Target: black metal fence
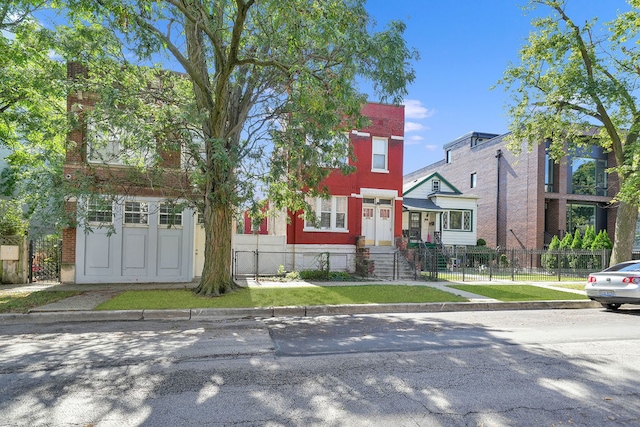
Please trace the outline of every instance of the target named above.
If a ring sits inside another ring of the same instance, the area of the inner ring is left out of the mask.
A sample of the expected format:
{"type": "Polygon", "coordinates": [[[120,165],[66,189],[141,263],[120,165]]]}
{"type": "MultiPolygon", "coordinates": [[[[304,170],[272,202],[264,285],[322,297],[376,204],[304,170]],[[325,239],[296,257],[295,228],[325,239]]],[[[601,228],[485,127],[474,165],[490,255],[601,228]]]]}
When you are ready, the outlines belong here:
{"type": "Polygon", "coordinates": [[[29,241],[29,258],[30,262],[29,269],[29,282],[43,282],[47,281],[58,282],[60,278],[61,261],[62,253],[62,243],[58,236],[44,236],[29,241]]]}
{"type": "Polygon", "coordinates": [[[578,281],[586,280],[589,273],[608,267],[610,250],[586,251],[558,250],[494,249],[480,247],[447,249],[438,246],[417,248],[410,258],[424,280],[487,281],[495,280],[518,281],[561,281],[565,280],[578,281]]]}

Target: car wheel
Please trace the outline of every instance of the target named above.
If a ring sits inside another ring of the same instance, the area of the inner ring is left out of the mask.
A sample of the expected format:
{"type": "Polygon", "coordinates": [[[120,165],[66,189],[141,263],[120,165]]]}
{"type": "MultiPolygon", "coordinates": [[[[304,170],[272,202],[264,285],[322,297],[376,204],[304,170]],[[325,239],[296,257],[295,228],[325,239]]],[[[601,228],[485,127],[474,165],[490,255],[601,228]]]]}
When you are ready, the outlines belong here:
{"type": "Polygon", "coordinates": [[[601,305],[605,308],[609,310],[617,310],[622,305],[619,303],[601,303],[601,305]]]}

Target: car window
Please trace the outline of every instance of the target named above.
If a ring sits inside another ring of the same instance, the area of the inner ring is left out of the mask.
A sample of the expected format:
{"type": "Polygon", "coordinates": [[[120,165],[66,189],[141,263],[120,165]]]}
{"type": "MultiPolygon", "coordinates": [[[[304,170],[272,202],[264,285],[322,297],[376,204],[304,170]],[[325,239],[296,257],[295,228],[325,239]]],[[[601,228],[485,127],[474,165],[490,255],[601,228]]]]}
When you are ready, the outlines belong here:
{"type": "Polygon", "coordinates": [[[603,271],[640,271],[640,262],[638,263],[623,263],[615,265],[603,271]]]}

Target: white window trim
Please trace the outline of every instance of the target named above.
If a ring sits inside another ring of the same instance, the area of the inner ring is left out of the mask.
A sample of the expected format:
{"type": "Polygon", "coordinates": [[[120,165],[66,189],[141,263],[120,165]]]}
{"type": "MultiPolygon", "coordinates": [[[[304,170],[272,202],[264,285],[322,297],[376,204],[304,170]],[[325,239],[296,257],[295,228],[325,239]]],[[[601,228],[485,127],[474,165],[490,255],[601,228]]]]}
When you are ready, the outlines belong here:
{"type": "MultiPolygon", "coordinates": [[[[317,228],[307,224],[306,219],[304,223],[303,231],[308,232],[327,232],[348,233],[348,196],[333,196],[329,199],[331,202],[331,211],[330,228],[317,228]],[[344,198],[345,200],[345,213],[344,211],[345,219],[344,218],[345,228],[336,228],[337,208],[337,199],[344,198]]],[[[319,224],[321,220],[321,204],[324,199],[318,197],[309,201],[309,204],[315,209],[313,209],[316,214],[316,220],[319,224]]]]}
{"type": "Polygon", "coordinates": [[[441,181],[436,179],[434,179],[431,181],[432,187],[432,191],[437,192],[441,190],[441,181]]]}
{"type": "Polygon", "coordinates": [[[161,218],[165,215],[172,215],[170,214],[162,214],[162,207],[171,205],[166,202],[159,202],[157,206],[157,218],[158,228],[172,228],[179,229],[183,227],[184,221],[184,211],[178,212],[174,214],[176,217],[180,217],[180,224],[161,224],[161,218]]]}
{"type": "MultiPolygon", "coordinates": [[[[115,215],[113,203],[114,202],[110,201],[111,209],[111,220],[109,221],[95,221],[89,220],[89,212],[90,212],[92,208],[90,205],[91,201],[87,201],[85,205],[86,208],[87,222],[90,225],[98,225],[113,224],[114,222],[115,215]]],[[[99,203],[98,200],[94,200],[93,202],[99,203]]]]}
{"type": "Polygon", "coordinates": [[[123,214],[122,218],[124,227],[130,227],[134,228],[136,227],[145,228],[149,228],[149,203],[145,201],[132,200],[128,200],[122,203],[122,209],[123,214]],[[131,213],[143,215],[146,215],[146,222],[143,223],[141,222],[130,223],[126,221],[127,213],[131,213]],[[131,202],[136,203],[140,203],[141,211],[131,211],[127,210],[126,205],[131,202]],[[143,204],[146,208],[146,210],[143,209],[143,204]]]}
{"type": "Polygon", "coordinates": [[[377,137],[373,137],[372,140],[372,158],[371,156],[372,164],[371,162],[372,167],[371,171],[378,173],[389,173],[389,149],[388,138],[377,137]],[[380,141],[384,142],[385,149],[383,155],[384,153],[385,159],[385,164],[384,168],[374,168],[374,158],[376,154],[380,155],[381,153],[375,153],[375,141],[380,141]]]}
{"type": "Polygon", "coordinates": [[[451,209],[443,212],[443,219],[442,217],[443,225],[443,230],[447,231],[456,232],[473,232],[473,210],[455,209],[451,209]],[[462,228],[458,229],[454,229],[450,228],[450,212],[461,212],[462,216],[462,228]],[[465,230],[464,225],[465,221],[464,220],[465,214],[469,214],[469,228],[465,230]]]}

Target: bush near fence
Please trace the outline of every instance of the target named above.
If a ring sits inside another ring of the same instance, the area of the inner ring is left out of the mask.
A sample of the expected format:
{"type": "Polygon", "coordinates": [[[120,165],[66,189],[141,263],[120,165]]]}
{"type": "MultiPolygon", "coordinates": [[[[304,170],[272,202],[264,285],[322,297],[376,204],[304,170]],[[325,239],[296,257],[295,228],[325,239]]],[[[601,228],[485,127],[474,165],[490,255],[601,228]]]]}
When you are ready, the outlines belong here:
{"type": "Polygon", "coordinates": [[[586,280],[589,273],[600,270],[608,266],[610,255],[610,250],[542,250],[520,249],[493,249],[485,247],[461,247],[450,250],[435,247],[433,248],[419,248],[419,253],[414,256],[419,264],[423,280],[446,280],[469,281],[503,280],[520,281],[555,281],[570,280],[579,281],[586,280]]]}

